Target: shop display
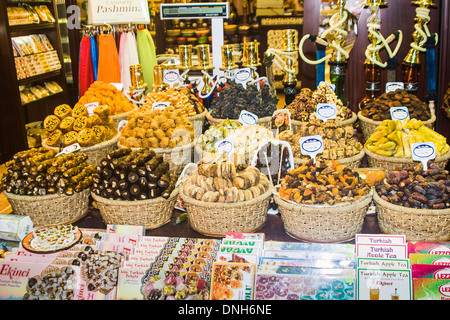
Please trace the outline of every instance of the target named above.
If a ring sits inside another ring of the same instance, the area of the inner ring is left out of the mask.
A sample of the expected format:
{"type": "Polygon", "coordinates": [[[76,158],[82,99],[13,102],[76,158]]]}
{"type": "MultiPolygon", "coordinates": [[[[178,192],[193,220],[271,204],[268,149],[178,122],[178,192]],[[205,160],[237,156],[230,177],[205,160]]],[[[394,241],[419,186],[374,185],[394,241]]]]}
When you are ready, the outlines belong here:
{"type": "Polygon", "coordinates": [[[257,84],[250,84],[248,83],[246,88],[242,85],[233,81],[227,84],[220,92],[219,96],[215,99],[212,100],[210,113],[213,118],[220,119],[238,119],[242,110],[245,110],[254,114],[260,118],[271,116],[276,109],[278,98],[273,93],[269,85],[264,83],[258,88],[257,84]]]}
{"type": "Polygon", "coordinates": [[[336,121],[344,121],[350,119],[353,115],[351,109],[343,105],[342,101],[338,99],[336,95],[328,84],[320,84],[314,92],[308,88],[302,88],[300,92],[290,104],[285,107],[291,112],[291,119],[303,122],[307,122],[311,119],[316,119],[316,107],[318,103],[331,103],[336,105],[336,121]]]}
{"type": "Polygon", "coordinates": [[[198,167],[198,171],[187,178],[183,185],[184,192],[187,196],[200,201],[207,202],[230,203],[248,201],[259,196],[264,194],[269,189],[270,185],[268,178],[264,175],[255,167],[248,167],[240,172],[232,162],[221,162],[213,164],[202,164],[198,167]]]}
{"type": "Polygon", "coordinates": [[[169,106],[163,109],[159,109],[143,108],[135,111],[128,115],[128,121],[126,125],[122,130],[119,140],[119,144],[124,147],[131,148],[173,148],[188,145],[193,142],[194,132],[193,123],[184,115],[182,115],[182,111],[172,106],[169,106]]]}
{"type": "Polygon", "coordinates": [[[143,102],[142,108],[152,108],[153,104],[161,102],[165,103],[166,102],[168,103],[176,109],[181,111],[181,115],[190,116],[194,116],[202,113],[206,110],[197,97],[187,88],[173,87],[175,88],[168,88],[162,91],[151,92],[146,95],[143,102]]]}
{"type": "Polygon", "coordinates": [[[136,151],[129,149],[117,149],[106,156],[96,167],[96,173],[92,176],[93,183],[92,192],[104,198],[116,200],[142,200],[160,197],[167,199],[175,188],[175,184],[177,180],[178,176],[170,171],[169,163],[163,161],[163,155],[156,155],[154,151],[141,149],[136,151]]]}
{"type": "Polygon", "coordinates": [[[347,202],[352,202],[360,199],[364,196],[370,193],[370,186],[361,181],[359,175],[347,166],[342,165],[336,161],[326,161],[316,160],[315,164],[312,159],[297,168],[290,171],[281,181],[279,192],[280,197],[285,200],[292,201],[299,204],[305,204],[314,205],[321,204],[332,205],[347,202]]]}
{"type": "Polygon", "coordinates": [[[83,105],[77,105],[72,108],[66,104],[55,107],[53,115],[47,116],[44,120],[44,127],[47,131],[47,138],[44,143],[50,147],[59,147],[60,145],[69,146],[77,142],[82,147],[88,147],[110,140],[117,135],[117,130],[113,121],[110,116],[111,110],[109,106],[105,105],[98,106],[89,113],[88,109],[83,105]]]}
{"type": "Polygon", "coordinates": [[[59,193],[60,194],[71,195],[91,187],[92,181],[92,174],[95,170],[95,166],[86,164],[87,155],[76,153],[65,154],[55,157],[58,152],[41,147],[39,148],[31,149],[17,153],[13,158],[5,164],[8,169],[7,173],[2,176],[2,189],[11,194],[40,196],[59,193]]]}
{"type": "Polygon", "coordinates": [[[367,103],[365,107],[361,111],[361,115],[375,121],[381,121],[391,119],[390,109],[393,107],[398,107],[402,106],[408,108],[409,118],[426,121],[431,119],[431,115],[430,110],[427,104],[418,99],[416,95],[408,93],[406,90],[397,89],[397,90],[382,94],[375,100],[367,103]]]}
{"type": "Polygon", "coordinates": [[[383,156],[410,158],[411,156],[411,145],[418,142],[433,142],[436,149],[436,155],[443,155],[449,151],[449,145],[448,145],[445,137],[424,125],[421,120],[413,119],[401,121],[384,120],[374,133],[371,134],[369,139],[365,143],[365,147],[370,151],[383,156]]]}
{"type": "Polygon", "coordinates": [[[82,95],[78,101],[74,106],[74,108],[85,105],[95,103],[99,105],[105,105],[109,106],[110,110],[110,115],[112,116],[128,112],[134,109],[134,106],[113,84],[101,81],[96,81],[90,85],[86,92],[82,95]]]}
{"type": "Polygon", "coordinates": [[[317,158],[327,160],[341,160],[345,158],[349,158],[355,156],[360,153],[363,148],[362,144],[354,138],[354,129],[352,125],[338,126],[334,120],[330,120],[323,122],[322,120],[314,119],[307,122],[295,133],[291,130],[284,131],[279,134],[278,139],[289,142],[291,146],[294,157],[301,159],[309,159],[308,155],[302,155],[299,141],[301,137],[312,136],[317,135],[321,136],[324,146],[324,151],[317,156],[317,158]]]}

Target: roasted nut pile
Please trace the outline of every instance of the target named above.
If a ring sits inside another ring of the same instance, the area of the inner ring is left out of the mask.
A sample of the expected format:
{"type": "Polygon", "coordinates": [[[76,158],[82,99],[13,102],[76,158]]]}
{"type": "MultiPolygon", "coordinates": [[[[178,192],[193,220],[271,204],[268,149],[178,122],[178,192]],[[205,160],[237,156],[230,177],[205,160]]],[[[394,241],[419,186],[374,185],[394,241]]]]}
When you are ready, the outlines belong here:
{"type": "Polygon", "coordinates": [[[353,171],[348,167],[343,165],[336,161],[330,161],[316,160],[316,163],[311,159],[300,166],[300,167],[290,171],[281,181],[279,192],[281,198],[301,204],[314,205],[333,205],[346,202],[353,202],[358,200],[370,193],[371,187],[360,179],[359,174],[353,171]]]}
{"type": "Polygon", "coordinates": [[[106,156],[96,167],[96,172],[93,176],[93,186],[92,191],[101,197],[116,200],[143,200],[156,198],[160,196],[166,199],[170,196],[175,187],[178,176],[170,171],[169,163],[163,161],[163,155],[156,155],[154,151],[150,150],[142,149],[134,151],[130,149],[117,149],[106,156]]]}
{"type": "Polygon", "coordinates": [[[95,166],[86,164],[87,155],[82,153],[73,153],[65,154],[55,157],[58,152],[41,147],[36,149],[31,149],[19,152],[14,155],[12,160],[5,163],[7,171],[2,178],[0,186],[0,191],[5,190],[10,193],[21,195],[26,195],[39,196],[56,193],[70,195],[90,187],[92,183],[92,175],[95,171],[95,166]]]}
{"type": "Polygon", "coordinates": [[[218,98],[214,99],[211,104],[211,116],[220,119],[238,119],[242,110],[248,111],[256,115],[260,118],[268,116],[272,116],[277,107],[278,99],[275,95],[271,93],[271,88],[266,84],[261,85],[259,91],[256,84],[249,84],[246,89],[240,84],[233,81],[225,86],[220,92],[218,98]]]}
{"type": "Polygon", "coordinates": [[[387,119],[391,119],[390,108],[403,106],[407,107],[411,119],[414,118],[424,121],[431,119],[431,114],[427,104],[421,101],[414,95],[409,93],[405,90],[398,89],[388,93],[384,93],[375,100],[367,104],[365,108],[360,113],[365,117],[377,121],[381,121],[387,119]]]}
{"type": "Polygon", "coordinates": [[[441,169],[438,165],[429,161],[427,170],[423,172],[423,166],[421,163],[414,165],[410,165],[400,170],[390,171],[387,175],[385,181],[380,181],[375,184],[375,188],[380,197],[384,200],[394,204],[406,207],[426,209],[444,209],[450,207],[450,201],[449,197],[450,191],[450,184],[449,171],[441,169]]]}
{"type": "Polygon", "coordinates": [[[296,134],[291,130],[287,130],[281,133],[278,137],[278,139],[286,141],[290,143],[294,157],[299,158],[308,158],[310,156],[302,155],[299,143],[300,138],[308,136],[317,135],[321,135],[324,145],[324,149],[322,153],[317,155],[317,159],[332,160],[336,160],[354,156],[360,153],[364,146],[354,138],[354,131],[353,126],[337,126],[334,120],[329,120],[325,122],[321,120],[315,119],[310,121],[306,124],[301,126],[300,130],[296,134]]]}
{"type": "Polygon", "coordinates": [[[231,162],[221,162],[213,164],[201,164],[196,172],[187,178],[183,185],[183,192],[188,196],[197,200],[207,202],[231,203],[238,202],[247,201],[257,197],[265,193],[270,188],[270,183],[267,177],[256,168],[251,166],[241,171],[237,171],[236,166],[231,162]]]}
{"type": "Polygon", "coordinates": [[[316,119],[316,113],[315,113],[317,104],[322,103],[332,103],[336,105],[337,112],[336,117],[337,121],[342,121],[352,117],[352,111],[348,108],[344,106],[340,100],[327,84],[320,84],[315,91],[304,87],[291,103],[286,108],[291,112],[291,119],[299,121],[306,122],[311,119],[316,119]]]}
{"type": "Polygon", "coordinates": [[[187,88],[169,88],[163,91],[157,91],[148,93],[145,97],[141,108],[152,108],[153,103],[160,102],[167,102],[176,109],[181,111],[181,114],[187,116],[194,116],[203,112],[205,109],[203,105],[195,95],[187,88]]]}

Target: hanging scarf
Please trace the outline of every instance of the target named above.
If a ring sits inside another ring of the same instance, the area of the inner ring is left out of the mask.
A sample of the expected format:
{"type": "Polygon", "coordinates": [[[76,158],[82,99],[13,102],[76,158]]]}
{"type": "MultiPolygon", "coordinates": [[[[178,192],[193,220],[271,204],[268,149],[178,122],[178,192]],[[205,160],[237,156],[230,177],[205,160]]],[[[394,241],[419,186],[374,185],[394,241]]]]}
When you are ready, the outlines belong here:
{"type": "Polygon", "coordinates": [[[143,81],[147,84],[147,92],[152,91],[152,87],[154,79],[153,68],[157,65],[156,52],[155,46],[151,35],[148,29],[139,29],[137,32],[137,45],[140,63],[142,66],[143,81]]]}
{"type": "Polygon", "coordinates": [[[91,45],[89,36],[83,36],[81,40],[80,48],[79,65],[79,97],[83,96],[90,86],[94,81],[94,76],[92,60],[91,53],[91,45]]]}
{"type": "Polygon", "coordinates": [[[95,36],[90,36],[91,52],[92,61],[94,77],[95,81],[97,81],[98,75],[98,48],[95,36]]]}
{"type": "Polygon", "coordinates": [[[139,57],[137,48],[137,44],[134,32],[131,31],[122,33],[121,39],[120,41],[119,56],[121,68],[121,82],[124,86],[124,92],[127,92],[131,83],[130,66],[139,64],[139,57]]]}
{"type": "Polygon", "coordinates": [[[98,81],[102,81],[110,83],[120,83],[120,64],[115,40],[112,34],[111,33],[107,34],[100,34],[98,42],[99,53],[98,64],[98,81]]]}

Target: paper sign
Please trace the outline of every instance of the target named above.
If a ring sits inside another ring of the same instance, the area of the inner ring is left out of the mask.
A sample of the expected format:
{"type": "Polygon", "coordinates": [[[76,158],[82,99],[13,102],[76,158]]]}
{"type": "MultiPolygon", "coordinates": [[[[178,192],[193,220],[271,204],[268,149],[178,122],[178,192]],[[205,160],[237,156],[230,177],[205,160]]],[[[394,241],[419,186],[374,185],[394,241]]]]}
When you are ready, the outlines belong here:
{"type": "Polygon", "coordinates": [[[403,90],[404,88],[404,83],[402,82],[389,82],[387,83],[386,84],[386,88],[385,92],[388,93],[395,90],[399,89],[403,90]]]}
{"type": "Polygon", "coordinates": [[[316,155],[323,152],[323,144],[322,137],[318,135],[314,135],[316,136],[309,136],[300,138],[299,142],[301,150],[301,154],[305,155],[309,155],[314,161],[315,163],[315,159],[316,155]]]}
{"type": "Polygon", "coordinates": [[[169,106],[170,106],[170,102],[154,102],[152,105],[152,110],[153,110],[157,109],[162,110],[169,106]]]}
{"type": "Polygon", "coordinates": [[[394,235],[374,234],[357,234],[355,237],[355,243],[358,244],[371,244],[376,245],[383,244],[381,245],[400,244],[405,244],[406,242],[406,236],[404,235],[394,235]]]}
{"type": "Polygon", "coordinates": [[[405,270],[409,270],[410,268],[410,263],[409,259],[374,259],[362,258],[358,258],[357,261],[357,268],[374,269],[388,269],[405,270]]]}
{"type": "Polygon", "coordinates": [[[115,24],[127,24],[131,22],[138,24],[149,24],[150,22],[149,6],[147,0],[88,0],[89,8],[89,23],[94,25],[115,24]]]}
{"type": "Polygon", "coordinates": [[[95,108],[96,108],[100,105],[99,104],[98,102],[90,102],[92,103],[88,103],[84,105],[88,111],[89,115],[89,116],[93,116],[94,112],[93,112],[95,108]]]}
{"type": "Polygon", "coordinates": [[[75,143],[62,149],[62,151],[56,155],[56,157],[65,154],[67,154],[75,152],[81,149],[81,147],[79,143],[75,143]]]}
{"type": "Polygon", "coordinates": [[[404,106],[399,106],[401,107],[391,107],[390,109],[391,119],[395,121],[395,120],[399,120],[402,121],[406,119],[410,119],[408,108],[404,106]]]}
{"type": "Polygon", "coordinates": [[[225,139],[218,141],[215,145],[216,153],[223,153],[232,154],[234,151],[234,145],[232,141],[229,138],[225,138],[225,139]]]}
{"type": "Polygon", "coordinates": [[[412,300],[411,271],[409,270],[374,269],[369,269],[359,268],[357,271],[357,300],[412,300]]]}
{"type": "Polygon", "coordinates": [[[357,257],[363,258],[382,259],[407,259],[407,244],[393,245],[383,245],[361,244],[356,244],[356,253],[357,257]]]}
{"type": "Polygon", "coordinates": [[[128,122],[128,120],[121,120],[118,125],[118,132],[121,132],[124,127],[125,127],[128,122]]]}
{"type": "Polygon", "coordinates": [[[163,82],[167,84],[171,87],[180,82],[180,77],[179,70],[177,69],[169,69],[163,71],[163,82]]]}
{"type": "Polygon", "coordinates": [[[325,122],[330,119],[335,119],[337,114],[336,109],[336,104],[323,103],[319,103],[316,107],[316,114],[317,118],[325,122]]]}
{"type": "Polygon", "coordinates": [[[243,69],[239,69],[235,70],[234,75],[234,80],[235,82],[241,84],[246,90],[246,84],[252,79],[251,74],[251,69],[249,68],[241,68],[243,69]]]}
{"type": "Polygon", "coordinates": [[[244,125],[256,125],[258,120],[258,116],[252,113],[245,110],[242,110],[239,117],[239,122],[244,125]]]}
{"type": "Polygon", "coordinates": [[[423,170],[426,171],[427,169],[427,164],[428,160],[433,160],[436,156],[435,148],[434,143],[430,142],[418,142],[420,143],[415,143],[411,145],[412,160],[419,161],[423,164],[423,170]]]}

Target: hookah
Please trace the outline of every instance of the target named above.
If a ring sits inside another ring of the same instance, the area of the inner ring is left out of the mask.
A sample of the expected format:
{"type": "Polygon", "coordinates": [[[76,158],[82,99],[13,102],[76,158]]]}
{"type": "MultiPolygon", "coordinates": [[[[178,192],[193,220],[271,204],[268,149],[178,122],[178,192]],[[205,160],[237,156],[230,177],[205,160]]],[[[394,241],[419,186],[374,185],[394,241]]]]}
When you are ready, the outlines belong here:
{"type": "Polygon", "coordinates": [[[438,42],[438,35],[436,34],[431,35],[427,26],[428,23],[431,19],[429,15],[430,7],[436,7],[432,0],[418,0],[416,1],[412,1],[412,4],[418,6],[416,9],[416,16],[414,19],[415,23],[414,28],[415,30],[412,34],[413,42],[410,43],[410,49],[403,61],[402,66],[402,75],[405,88],[408,92],[417,95],[418,87],[418,82],[420,71],[420,53],[426,52],[427,86],[427,99],[430,105],[430,109],[434,114],[434,102],[437,98],[436,85],[435,54],[435,48],[438,42]]]}
{"type": "MultiPolygon", "coordinates": [[[[323,32],[320,36],[314,36],[307,34],[303,36],[299,44],[299,53],[302,60],[311,65],[318,65],[327,61],[330,68],[330,82],[335,85],[335,92],[337,96],[346,107],[348,105],[348,101],[344,95],[344,84],[348,58],[349,58],[349,54],[344,48],[349,31],[347,31],[347,27],[351,19],[351,15],[345,8],[345,0],[338,0],[338,12],[331,16],[330,21],[330,27],[323,32]],[[303,51],[303,45],[308,38],[323,47],[327,48],[331,48],[331,52],[327,55],[323,56],[316,60],[311,60],[306,57],[303,51]],[[328,36],[331,40],[326,40],[328,36]]],[[[324,79],[323,74],[318,77],[324,79]]]]}
{"type": "Polygon", "coordinates": [[[125,96],[133,103],[139,106],[143,104],[143,101],[147,87],[147,83],[143,82],[142,67],[141,63],[136,65],[130,65],[130,72],[131,84],[127,92],[125,92],[125,96]]]}
{"type": "Polygon", "coordinates": [[[365,54],[366,59],[364,63],[366,82],[366,95],[359,104],[359,109],[364,109],[366,104],[376,99],[380,94],[381,70],[387,67],[387,82],[395,82],[395,70],[398,64],[397,58],[395,57],[401,45],[403,36],[401,30],[395,32],[385,39],[380,32],[381,21],[378,15],[380,8],[387,7],[387,2],[380,0],[367,0],[364,7],[371,9],[371,15],[367,21],[368,34],[369,44],[366,49],[365,54]],[[385,47],[388,57],[387,62],[382,63],[379,52],[385,47]],[[394,50],[392,51],[389,45],[393,40],[398,40],[397,44],[394,50]]]}
{"type": "MultiPolygon", "coordinates": [[[[292,29],[282,30],[282,48],[281,50],[273,48],[266,49],[265,56],[266,61],[271,60],[278,68],[284,72],[284,76],[283,81],[285,97],[285,106],[289,105],[295,98],[296,92],[297,79],[295,75],[296,71],[294,67],[298,48],[297,48],[295,36],[296,36],[296,30],[292,29]]],[[[267,68],[268,79],[273,79],[271,68],[267,68]]]]}

